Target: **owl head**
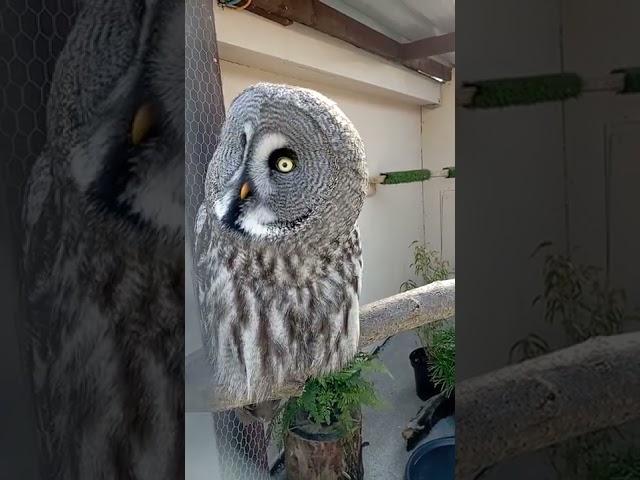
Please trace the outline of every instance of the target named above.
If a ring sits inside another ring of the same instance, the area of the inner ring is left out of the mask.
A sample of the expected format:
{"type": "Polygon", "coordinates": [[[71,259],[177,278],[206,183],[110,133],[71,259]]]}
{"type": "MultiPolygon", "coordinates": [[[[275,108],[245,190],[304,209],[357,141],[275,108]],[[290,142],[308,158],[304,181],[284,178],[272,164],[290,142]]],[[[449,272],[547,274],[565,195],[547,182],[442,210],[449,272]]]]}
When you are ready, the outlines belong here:
{"type": "Polygon", "coordinates": [[[363,144],[354,126],[334,102],[317,92],[308,89],[278,84],[260,83],[245,90],[231,103],[220,137],[220,142],[208,169],[205,189],[207,210],[222,232],[251,242],[296,243],[327,242],[339,236],[349,234],[355,225],[366,195],[367,176],[363,144]]]}
{"type": "Polygon", "coordinates": [[[159,235],[163,238],[180,239],[183,233],[184,217],[184,7],[167,0],[102,0],[81,3],[73,29],[56,64],[48,105],[47,144],[42,156],[47,157],[71,194],[77,199],[73,206],[87,210],[93,221],[100,222],[106,221],[128,234],[159,235]]]}

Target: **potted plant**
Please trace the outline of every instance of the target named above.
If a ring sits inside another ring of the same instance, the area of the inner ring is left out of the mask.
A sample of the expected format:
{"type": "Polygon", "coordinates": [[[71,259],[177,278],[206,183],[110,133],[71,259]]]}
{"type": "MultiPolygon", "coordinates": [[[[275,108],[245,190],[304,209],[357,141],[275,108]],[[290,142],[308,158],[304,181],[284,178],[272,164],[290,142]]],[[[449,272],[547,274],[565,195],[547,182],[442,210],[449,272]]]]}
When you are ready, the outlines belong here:
{"type": "Polygon", "coordinates": [[[280,421],[280,430],[284,448],[284,461],[287,478],[291,480],[340,479],[362,479],[364,475],[362,460],[361,406],[380,406],[381,402],[376,395],[372,382],[366,379],[363,374],[368,371],[386,371],[383,365],[373,357],[359,353],[349,366],[340,371],[321,377],[308,380],[301,396],[289,400],[284,408],[280,421]]]}
{"type": "Polygon", "coordinates": [[[416,387],[416,394],[424,401],[437,394],[442,392],[447,398],[452,394],[455,387],[455,327],[452,323],[448,325],[431,325],[420,327],[417,332],[423,346],[411,352],[410,361],[413,368],[416,387]]]}
{"type": "MultiPolygon", "coordinates": [[[[432,324],[419,327],[416,331],[421,342],[422,346],[412,351],[409,356],[410,363],[414,370],[416,392],[419,398],[426,400],[440,392],[444,379],[439,379],[439,383],[434,383],[431,370],[434,363],[430,356],[439,345],[434,345],[434,337],[441,327],[432,324]]],[[[413,241],[409,247],[413,249],[414,259],[410,266],[418,280],[409,279],[401,284],[399,291],[403,292],[424,285],[449,278],[450,270],[448,262],[442,259],[438,251],[431,249],[417,241],[413,241]]],[[[445,341],[445,345],[450,345],[449,353],[455,354],[455,331],[448,329],[444,332],[437,335],[439,341],[445,341]],[[447,343],[449,339],[452,343],[447,343]]]]}
{"type": "Polygon", "coordinates": [[[421,329],[420,335],[427,347],[422,349],[425,358],[423,367],[415,369],[415,374],[417,393],[424,402],[418,413],[403,432],[407,450],[414,450],[407,463],[405,475],[406,480],[429,478],[445,479],[454,478],[455,452],[455,430],[453,426],[455,377],[455,326],[451,323],[443,325],[431,326],[421,329]]]}

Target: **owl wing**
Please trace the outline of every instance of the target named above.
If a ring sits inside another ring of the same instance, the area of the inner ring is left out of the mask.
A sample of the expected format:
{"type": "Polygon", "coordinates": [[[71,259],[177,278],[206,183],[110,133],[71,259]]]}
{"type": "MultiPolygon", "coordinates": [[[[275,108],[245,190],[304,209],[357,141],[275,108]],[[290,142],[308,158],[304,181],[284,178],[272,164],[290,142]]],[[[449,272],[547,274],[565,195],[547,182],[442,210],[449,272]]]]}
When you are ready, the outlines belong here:
{"type": "Polygon", "coordinates": [[[27,182],[23,204],[22,221],[24,230],[22,266],[23,284],[29,303],[29,314],[26,329],[30,339],[27,343],[27,349],[37,349],[41,342],[50,337],[51,330],[55,328],[49,320],[50,308],[55,265],[59,261],[63,250],[62,246],[65,227],[60,205],[62,198],[61,194],[56,192],[53,168],[58,159],[45,149],[34,164],[27,182]]]}
{"type": "Polygon", "coordinates": [[[196,216],[195,227],[194,252],[194,274],[199,304],[203,318],[208,318],[211,313],[211,309],[209,305],[207,292],[209,291],[211,283],[211,277],[213,273],[213,257],[212,253],[213,235],[206,206],[203,202],[199,208],[196,216]]]}
{"type": "Polygon", "coordinates": [[[24,240],[23,248],[25,267],[28,273],[33,274],[37,265],[32,262],[32,256],[34,249],[34,243],[38,243],[38,239],[45,240],[47,223],[43,215],[47,205],[51,205],[51,192],[53,180],[51,169],[51,160],[49,154],[43,153],[35,162],[27,182],[23,212],[24,240]]]}

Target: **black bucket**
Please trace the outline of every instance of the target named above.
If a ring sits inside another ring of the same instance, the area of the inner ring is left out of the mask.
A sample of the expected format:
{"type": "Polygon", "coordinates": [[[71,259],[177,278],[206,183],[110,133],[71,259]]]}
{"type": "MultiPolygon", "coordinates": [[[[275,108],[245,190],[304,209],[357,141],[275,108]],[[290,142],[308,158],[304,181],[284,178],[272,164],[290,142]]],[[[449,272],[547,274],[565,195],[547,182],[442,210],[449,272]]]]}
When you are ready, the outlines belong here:
{"type": "Polygon", "coordinates": [[[412,351],[409,356],[410,362],[414,370],[415,383],[416,387],[416,393],[419,398],[424,401],[441,392],[432,382],[428,366],[428,356],[425,347],[421,347],[412,351]]]}
{"type": "Polygon", "coordinates": [[[448,437],[438,438],[419,446],[410,457],[405,469],[405,480],[454,480],[455,476],[455,439],[452,435],[448,437]]]}

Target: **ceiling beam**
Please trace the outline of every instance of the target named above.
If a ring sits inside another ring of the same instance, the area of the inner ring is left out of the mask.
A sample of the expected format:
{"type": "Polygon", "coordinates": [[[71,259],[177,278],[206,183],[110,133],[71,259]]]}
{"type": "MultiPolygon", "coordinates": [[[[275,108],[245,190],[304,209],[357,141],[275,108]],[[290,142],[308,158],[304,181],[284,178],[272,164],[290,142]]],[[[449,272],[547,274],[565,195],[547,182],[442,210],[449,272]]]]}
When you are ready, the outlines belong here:
{"type": "Polygon", "coordinates": [[[455,32],[451,32],[443,35],[425,38],[409,43],[401,44],[400,57],[405,60],[416,59],[420,58],[422,59],[446,53],[455,52],[455,32]]]}
{"type": "Polygon", "coordinates": [[[452,68],[429,58],[422,58],[424,59],[407,60],[402,63],[405,66],[421,73],[423,73],[441,80],[447,81],[451,80],[452,68]]]}
{"type": "Polygon", "coordinates": [[[246,6],[246,10],[282,24],[287,25],[293,22],[299,23],[351,44],[361,49],[380,56],[414,70],[446,81],[451,79],[451,68],[428,58],[417,59],[403,59],[401,53],[404,45],[317,0],[254,0],[246,6]]]}

